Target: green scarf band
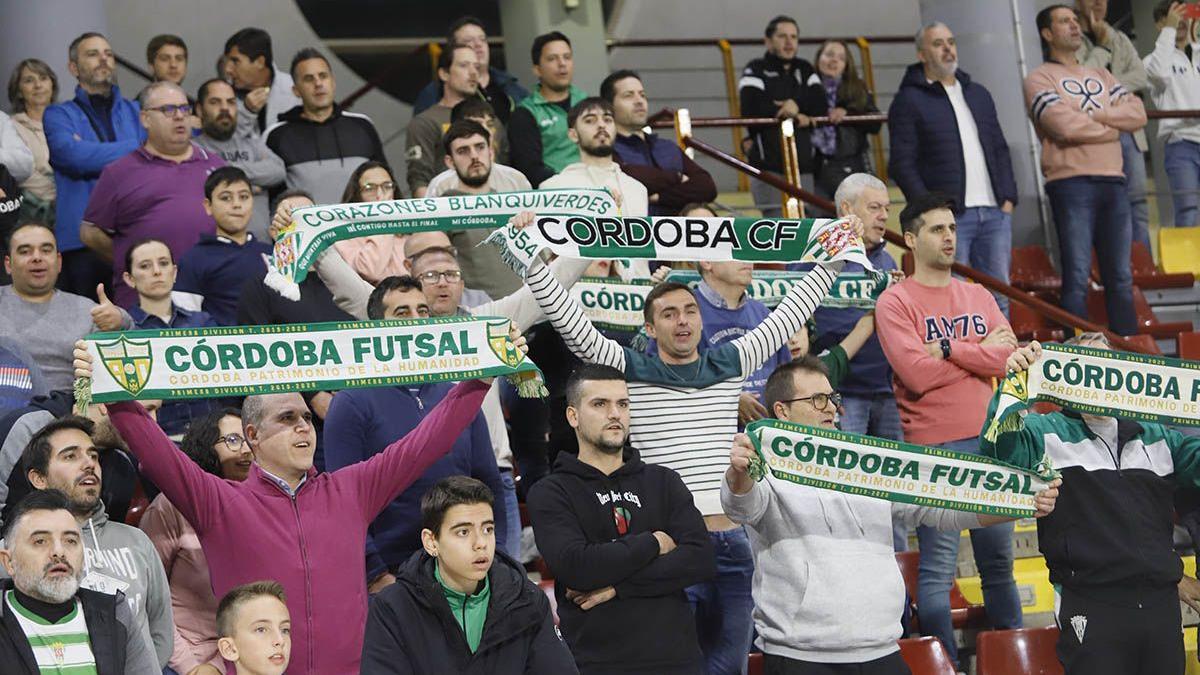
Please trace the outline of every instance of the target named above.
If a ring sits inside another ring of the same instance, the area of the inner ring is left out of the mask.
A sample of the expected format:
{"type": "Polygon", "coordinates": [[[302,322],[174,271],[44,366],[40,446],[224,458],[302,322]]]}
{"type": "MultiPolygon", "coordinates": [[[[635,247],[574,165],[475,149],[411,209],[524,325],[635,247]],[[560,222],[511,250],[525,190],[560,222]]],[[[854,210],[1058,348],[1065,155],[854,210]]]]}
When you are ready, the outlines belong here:
{"type": "Polygon", "coordinates": [[[751,423],[746,430],[759,457],[751,463],[751,476],[760,481],[770,475],[779,491],[792,484],[875,498],[893,502],[1016,518],[1029,517],[1036,513],[1035,495],[1046,487],[1052,476],[1049,471],[1042,475],[1007,465],[994,459],[962,452],[916,445],[768,419],[751,423]]]}

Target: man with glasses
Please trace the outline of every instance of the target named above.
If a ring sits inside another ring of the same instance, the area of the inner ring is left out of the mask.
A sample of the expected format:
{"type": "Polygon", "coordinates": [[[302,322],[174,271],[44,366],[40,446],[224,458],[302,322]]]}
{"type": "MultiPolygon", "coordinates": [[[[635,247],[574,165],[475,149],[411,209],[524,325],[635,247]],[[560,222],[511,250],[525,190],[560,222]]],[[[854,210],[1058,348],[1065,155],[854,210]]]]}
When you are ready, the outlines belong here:
{"type": "MultiPolygon", "coordinates": [[[[896,641],[901,635],[900,619],[906,592],[892,549],[892,518],[935,529],[957,538],[961,530],[1006,522],[1010,519],[899,503],[800,485],[780,485],[772,476],[756,483],[749,475],[749,463],[756,454],[747,435],[736,435],[721,487],[721,502],[730,519],[746,525],[754,552],[755,570],[753,590],[758,646],[765,654],[767,672],[797,674],[906,675],[911,672],[901,657],[896,641]]],[[[766,386],[766,401],[773,418],[832,431],[841,397],[830,384],[825,366],[810,354],[775,369],[766,386]]],[[[1058,490],[1055,485],[1038,495],[1038,517],[1052,512],[1058,490]]]]}
{"type": "MultiPolygon", "coordinates": [[[[882,349],[894,371],[893,384],[905,442],[980,454],[979,434],[992,391],[992,379],[1005,376],[1005,361],[1018,344],[1014,334],[991,294],[984,287],[954,278],[950,272],[956,256],[957,229],[952,199],[936,192],[916,196],[899,215],[905,241],[914,254],[914,275],[884,291],[876,305],[876,325],[882,349]]],[[[918,596],[919,620],[923,633],[940,638],[953,659],[957,653],[950,613],[949,592],[954,579],[960,535],[956,532],[941,532],[925,525],[916,530],[921,551],[918,596]]],[[[991,624],[998,629],[1020,628],[1022,624],[1021,603],[1013,576],[1012,524],[1005,524],[971,531],[971,540],[982,579],[984,601],[991,624]]]]}
{"type": "Polygon", "coordinates": [[[89,32],[81,35],[70,43],[68,70],[78,80],[73,99],[49,106],[45,111],[43,125],[54,174],[57,199],[55,227],[58,249],[64,255],[60,289],[94,299],[97,283],[108,283],[111,270],[109,261],[103,260],[85,247],[80,238],[80,226],[91,193],[103,169],[109,164],[134,151],[145,140],[145,131],[139,121],[139,103],[123,98],[117,85],[115,57],[107,39],[101,33],[89,32]]]}
{"type": "Polygon", "coordinates": [[[86,246],[113,266],[114,301],[127,309],[137,302],[136,292],[123,282],[126,254],[132,243],[148,238],[159,239],[168,246],[174,259],[178,259],[199,241],[201,235],[215,233],[214,223],[203,207],[204,184],[209,173],[225,164],[224,160],[191,141],[191,106],[184,91],[177,85],[167,82],[157,82],[147,87],[143,94],[141,123],[148,133],[145,145],[106,167],[97,182],[83,219],[80,236],[86,246]]]}

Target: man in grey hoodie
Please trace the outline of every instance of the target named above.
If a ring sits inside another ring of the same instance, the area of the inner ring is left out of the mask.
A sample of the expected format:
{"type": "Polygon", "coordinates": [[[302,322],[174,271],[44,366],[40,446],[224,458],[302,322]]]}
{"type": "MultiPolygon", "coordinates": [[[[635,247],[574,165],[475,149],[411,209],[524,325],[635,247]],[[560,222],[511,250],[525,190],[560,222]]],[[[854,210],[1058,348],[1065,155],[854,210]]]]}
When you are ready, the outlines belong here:
{"type": "MultiPolygon", "coordinates": [[[[897,675],[911,673],[898,652],[905,588],[892,549],[892,519],[954,532],[1010,520],[1006,518],[896,503],[798,485],[779,486],[772,477],[756,483],[747,470],[755,451],[745,433],[736,435],[721,490],[723,511],[734,521],[747,526],[756,568],[753,582],[754,620],[768,672],[790,675],[816,674],[897,675]]],[[[764,397],[773,418],[831,430],[841,397],[831,388],[824,365],[810,354],[776,369],[767,382],[764,397]]],[[[1038,518],[1051,513],[1058,493],[1057,481],[1037,495],[1038,518]]]]}
{"type": "Polygon", "coordinates": [[[98,450],[91,439],[95,424],[88,418],[69,416],[48,423],[31,438],[22,456],[22,465],[32,486],[38,490],[58,489],[69,497],[72,512],[83,533],[85,575],[80,587],[109,594],[123,593],[132,613],[157,657],[160,668],[164,667],[173,651],[174,631],[169,585],[161,562],[149,538],[137,528],[109,521],[101,498],[101,473],[98,450]]]}

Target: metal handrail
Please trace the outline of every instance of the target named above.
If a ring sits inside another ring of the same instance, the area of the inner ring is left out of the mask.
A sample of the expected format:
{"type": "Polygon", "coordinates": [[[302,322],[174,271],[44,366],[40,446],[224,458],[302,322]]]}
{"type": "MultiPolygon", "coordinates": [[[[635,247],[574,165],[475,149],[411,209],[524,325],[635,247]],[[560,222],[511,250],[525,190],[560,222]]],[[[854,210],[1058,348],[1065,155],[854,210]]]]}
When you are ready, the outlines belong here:
{"type": "Polygon", "coordinates": [[[141,78],[148,82],[153,82],[154,78],[153,74],[135,63],[125,58],[118,54],[114,54],[114,58],[117,64],[125,68],[141,78]]]}
{"type": "MultiPolygon", "coordinates": [[[[1122,350],[1136,352],[1141,351],[1137,344],[1108,330],[1104,327],[1072,314],[1031,294],[1023,292],[996,278],[956,262],[951,266],[954,273],[971,280],[992,291],[1008,297],[1011,301],[1018,302],[1059,323],[1087,332],[1103,332],[1113,345],[1122,350]]],[[[689,127],[676,130],[681,143],[739,171],[764,182],[796,198],[832,213],[836,213],[836,205],[831,201],[795,186],[780,176],[754,167],[692,136],[689,127]]],[[[910,250],[901,235],[890,230],[885,230],[884,236],[887,241],[906,250],[910,250]]],[[[1198,113],[1193,116],[1200,116],[1200,111],[1187,111],[1198,113]]]]}

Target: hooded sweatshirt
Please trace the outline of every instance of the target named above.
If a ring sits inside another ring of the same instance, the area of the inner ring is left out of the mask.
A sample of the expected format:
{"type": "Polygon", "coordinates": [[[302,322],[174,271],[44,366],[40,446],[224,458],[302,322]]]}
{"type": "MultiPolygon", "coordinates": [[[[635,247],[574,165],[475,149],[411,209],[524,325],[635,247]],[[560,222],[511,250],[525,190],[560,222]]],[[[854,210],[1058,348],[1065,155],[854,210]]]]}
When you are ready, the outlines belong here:
{"type": "Polygon", "coordinates": [[[170,591],[164,568],[151,541],[141,530],[125,524],[109,521],[103,502],[98,500],[95,509],[80,525],[83,534],[85,575],[80,587],[109,594],[123,593],[136,621],[146,633],[146,639],[152,643],[160,667],[165,666],[174,649],[174,627],[170,591]]]}
{"type": "Polygon", "coordinates": [[[819,663],[863,663],[897,652],[906,589],[892,550],[893,517],[911,526],[926,525],[949,533],[980,526],[976,514],[903,504],[786,483],[769,475],[743,495],[733,494],[726,479],[722,480],[721,503],[731,520],[746,525],[753,551],[755,569],[752,588],[757,645],[766,654],[819,663]]]}
{"type": "MultiPolygon", "coordinates": [[[[1200,108],[1200,49],[1193,45],[1187,52],[1176,47],[1176,29],[1164,26],[1156,39],[1153,52],[1145,57],[1143,62],[1150,84],[1149,91],[1156,108],[1163,110],[1192,110],[1200,108]]],[[[1175,118],[1158,120],[1158,139],[1164,143],[1187,141],[1200,143],[1200,120],[1192,118],[1175,118]]]]}
{"type": "Polygon", "coordinates": [[[472,597],[448,590],[435,576],[436,561],[422,549],[406,561],[397,574],[397,582],[372,597],[362,655],[361,675],[441,675],[448,672],[460,675],[567,675],[577,672],[572,656],[558,634],[546,596],[530,581],[520,565],[497,549],[485,583],[472,597]],[[470,646],[468,634],[478,635],[475,647],[470,646]],[[482,628],[465,623],[482,620],[482,628]]]}
{"type": "Polygon", "coordinates": [[[475,380],[459,383],[413,431],[368,460],[328,473],[319,473],[312,467],[294,492],[255,464],[246,480],[237,484],[206,472],[175,447],[137,402],[112,403],[108,407],[113,424],[140,460],[144,474],[154,482],[195,528],[207,559],[215,596],[220,597],[237,585],[259,580],[267,573],[284,586],[292,619],[292,651],[289,674],[349,675],[358,673],[367,608],[367,584],[364,568],[364,548],[369,524],[399,493],[445,453],[475,417],[488,386],[475,380]]]}
{"type": "Polygon", "coordinates": [[[279,116],[280,121],[265,132],[267,147],[283,160],[286,170],[286,183],[289,188],[306,190],[318,205],[340,203],[343,192],[353,171],[367,160],[386,161],[379,136],[371,120],[365,115],[343,111],[335,104],[332,114],[323,122],[316,122],[303,117],[303,106],[296,106],[279,116]]]}
{"type": "Polygon", "coordinates": [[[695,621],[684,588],[714,577],[715,565],[712,544],[701,515],[678,473],[664,466],[644,464],[635,448],[625,447],[622,466],[609,475],[565,452],[558,454],[553,472],[530,489],[527,505],[539,549],[555,576],[555,589],[561,629],[583,673],[703,673],[703,661],[695,632],[695,621]],[[614,586],[616,597],[585,612],[565,597],[566,590],[589,591],[614,586]],[[674,539],[678,548],[662,556],[653,531],[663,531],[674,539]],[[671,639],[661,639],[662,627],[671,627],[671,639]]]}

